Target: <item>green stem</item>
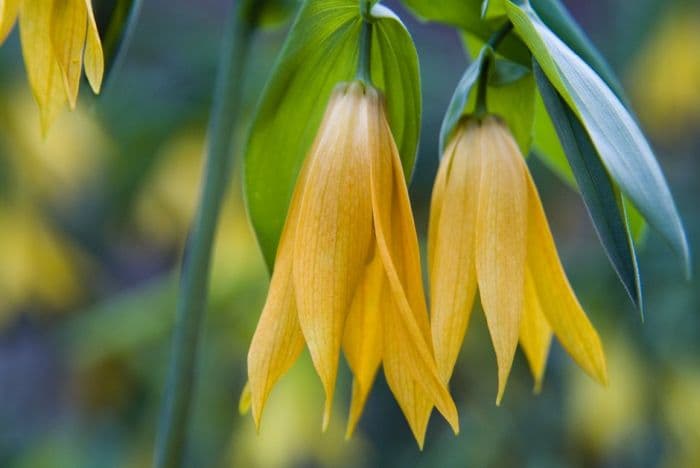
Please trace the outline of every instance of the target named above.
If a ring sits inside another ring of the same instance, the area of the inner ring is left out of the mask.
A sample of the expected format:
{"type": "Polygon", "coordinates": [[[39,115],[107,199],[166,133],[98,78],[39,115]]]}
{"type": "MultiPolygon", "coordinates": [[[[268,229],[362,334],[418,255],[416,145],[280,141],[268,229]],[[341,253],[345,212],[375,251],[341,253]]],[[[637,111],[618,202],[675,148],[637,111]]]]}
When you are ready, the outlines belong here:
{"type": "MultiPolygon", "coordinates": [[[[482,64],[478,84],[475,112],[476,118],[483,118],[488,113],[487,106],[487,90],[489,70],[495,60],[492,54],[487,54],[482,64]]],[[[486,46],[494,50],[493,54],[502,41],[513,28],[512,22],[507,22],[488,39],[486,46]]]]}
{"type": "Polygon", "coordinates": [[[511,32],[513,28],[513,24],[509,21],[505,24],[490,37],[487,43],[495,52],[498,46],[507,35],[507,34],[511,32]]]}
{"type": "Polygon", "coordinates": [[[369,18],[370,2],[367,0],[360,0],[360,8],[363,22],[359,42],[359,53],[357,73],[357,79],[361,80],[367,84],[371,84],[371,53],[372,31],[372,24],[369,18]]]}
{"type": "Polygon", "coordinates": [[[235,129],[242,96],[242,80],[254,26],[257,0],[237,1],[233,8],[222,50],[208,129],[208,146],[199,203],[184,253],[181,268],[180,287],[176,310],[176,320],[166,389],[156,446],[154,466],[160,468],[182,466],[194,382],[199,336],[206,308],[211,254],[222,203],[230,177],[232,162],[232,137],[235,129]]]}
{"type": "Polygon", "coordinates": [[[492,59],[490,54],[486,54],[482,63],[478,80],[478,84],[475,111],[475,116],[479,119],[483,118],[488,114],[487,105],[487,96],[488,74],[492,59]]]}

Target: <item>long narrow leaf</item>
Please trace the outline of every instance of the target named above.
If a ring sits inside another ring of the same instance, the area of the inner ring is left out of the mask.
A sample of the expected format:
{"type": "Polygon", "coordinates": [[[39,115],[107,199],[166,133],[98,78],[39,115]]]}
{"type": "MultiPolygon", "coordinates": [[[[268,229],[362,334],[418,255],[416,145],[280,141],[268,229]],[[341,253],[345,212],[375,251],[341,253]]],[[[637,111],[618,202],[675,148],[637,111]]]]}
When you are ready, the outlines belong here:
{"type": "Polygon", "coordinates": [[[652,226],[662,235],[683,261],[687,276],[690,272],[690,252],[682,223],[665,178],[650,146],[635,120],[617,96],[593,70],[544,24],[529,5],[517,5],[509,0],[507,4],[508,14],[517,32],[530,49],[550,81],[581,121],[609,173],[624,193],[652,226]]]}
{"type": "Polygon", "coordinates": [[[601,161],[597,152],[586,132],[576,116],[569,108],[551,84],[536,61],[532,61],[536,81],[546,107],[551,117],[587,209],[596,231],[612,265],[631,299],[637,308],[642,311],[643,307],[639,273],[633,243],[625,220],[621,198],[601,161]]]}

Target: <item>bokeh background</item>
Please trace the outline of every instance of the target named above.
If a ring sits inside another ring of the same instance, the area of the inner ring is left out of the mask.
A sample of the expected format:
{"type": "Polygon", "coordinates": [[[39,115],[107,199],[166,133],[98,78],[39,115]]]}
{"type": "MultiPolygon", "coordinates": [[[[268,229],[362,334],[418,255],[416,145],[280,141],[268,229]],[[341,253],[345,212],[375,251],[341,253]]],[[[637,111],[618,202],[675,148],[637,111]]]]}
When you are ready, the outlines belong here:
{"type": "MultiPolygon", "coordinates": [[[[198,192],[207,117],[221,34],[232,0],[147,0],[126,58],[97,99],[83,85],[78,111],[62,114],[45,139],[40,138],[38,112],[28,89],[16,31],[0,49],[0,467],[146,467],[151,461],[172,329],[179,260],[198,192]]],[[[626,297],[604,255],[579,197],[534,159],[530,159],[566,269],[582,303],[602,335],[609,361],[610,386],[598,387],[555,344],[541,395],[534,395],[525,359],[518,354],[502,406],[495,407],[496,365],[482,314],[475,312],[451,387],[461,415],[461,434],[455,438],[439,415],[432,418],[425,449],[420,453],[380,374],[356,436],[348,442],[343,438],[350,386],[348,367],[342,363],[333,421],[327,433],[320,434],[322,390],[307,353],[272,393],[259,436],[250,417],[237,414],[238,399],[245,379],[245,356],[267,289],[267,274],[241,204],[240,171],[236,170],[218,233],[210,298],[197,381],[186,466],[314,467],[319,466],[560,466],[699,467],[700,459],[700,274],[687,283],[677,259],[653,232],[646,237],[640,259],[647,310],[643,323],[626,297]]],[[[641,0],[567,1],[569,8],[620,74],[641,122],[653,141],[685,221],[698,272],[700,141],[700,5],[697,1],[641,0]]],[[[467,63],[457,34],[448,28],[418,23],[395,2],[387,2],[404,20],[414,36],[421,59],[424,112],[420,156],[411,189],[419,232],[424,236],[431,187],[437,163],[437,134],[449,97],[467,63]]],[[[282,27],[257,35],[238,132],[242,135],[286,30],[282,27]]]]}

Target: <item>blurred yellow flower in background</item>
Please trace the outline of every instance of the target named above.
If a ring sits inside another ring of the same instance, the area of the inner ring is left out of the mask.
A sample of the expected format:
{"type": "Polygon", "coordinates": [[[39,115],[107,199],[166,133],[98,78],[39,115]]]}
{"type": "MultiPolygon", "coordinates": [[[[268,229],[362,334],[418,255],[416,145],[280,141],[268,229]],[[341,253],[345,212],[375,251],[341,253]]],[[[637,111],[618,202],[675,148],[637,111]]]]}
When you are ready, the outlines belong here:
{"type": "Polygon", "coordinates": [[[670,467],[695,467],[700,466],[700,407],[700,371],[696,360],[679,362],[674,365],[674,374],[666,381],[662,393],[662,409],[664,420],[669,429],[668,433],[674,439],[670,441],[673,447],[665,461],[664,466],[670,467]]]}
{"type": "Polygon", "coordinates": [[[248,358],[248,375],[253,417],[259,426],[264,404],[274,384],[296,361],[306,342],[325,391],[326,403],[323,426],[329,423],[340,351],[342,346],[355,379],[347,434],[351,434],[360,415],[379,366],[383,364],[386,380],[421,447],[432,409],[435,405],[454,429],[458,430],[457,411],[445,384],[439,377],[433,354],[421,275],[417,238],[400,159],[386,118],[384,101],[377,90],[358,82],[341,85],[333,92],[324,117],[297,181],[279,246],[266,302],[250,347],[248,358]]]}
{"type": "Polygon", "coordinates": [[[5,206],[0,203],[0,257],[3,261],[0,265],[0,328],[12,317],[12,313],[24,305],[34,303],[49,309],[64,309],[79,299],[81,291],[77,258],[77,252],[70,242],[44,222],[40,215],[27,206],[5,206]]]}
{"type": "Polygon", "coordinates": [[[670,141],[684,131],[700,126],[700,54],[697,46],[700,41],[700,8],[696,5],[673,8],[667,14],[654,33],[650,35],[648,42],[631,67],[628,76],[631,83],[633,96],[639,104],[640,115],[657,137],[670,141]]]}
{"type": "Polygon", "coordinates": [[[57,122],[56,130],[43,139],[29,117],[33,111],[29,94],[18,90],[10,92],[0,109],[0,156],[8,183],[3,186],[0,201],[0,254],[4,260],[0,264],[0,325],[7,322],[25,307],[42,311],[63,311],[77,303],[82,297],[81,274],[87,260],[81,249],[61,233],[44,211],[54,209],[59,211],[68,207],[81,193],[111,148],[108,139],[98,124],[79,110],[72,119],[57,122]]]}
{"type": "Polygon", "coordinates": [[[24,60],[29,81],[36,101],[40,108],[42,132],[46,133],[48,128],[67,101],[72,109],[75,109],[83,66],[88,80],[94,92],[99,94],[104,72],[104,55],[93,12],[91,0],[0,0],[0,44],[2,44],[11,30],[16,20],[18,20],[24,60]]]}
{"type": "Polygon", "coordinates": [[[507,127],[497,117],[487,117],[483,120],[469,119],[461,122],[442,159],[433,192],[428,240],[432,330],[438,367],[443,381],[449,382],[466,332],[478,284],[481,300],[498,362],[498,385],[497,404],[501,400],[519,340],[528,360],[538,388],[543,377],[552,334],[553,332],[573,359],[590,375],[603,384],[606,380],[606,364],[600,339],[580,306],[563,270],[536,187],[518,147],[507,127]]]}
{"type": "Polygon", "coordinates": [[[646,370],[643,362],[637,356],[638,350],[621,334],[611,337],[607,353],[609,364],[613,377],[605,389],[583,377],[580,373],[570,373],[567,395],[567,411],[568,425],[572,437],[585,446],[587,450],[601,457],[623,448],[631,441],[639,438],[651,409],[650,394],[648,390],[650,383],[646,381],[646,370]]]}

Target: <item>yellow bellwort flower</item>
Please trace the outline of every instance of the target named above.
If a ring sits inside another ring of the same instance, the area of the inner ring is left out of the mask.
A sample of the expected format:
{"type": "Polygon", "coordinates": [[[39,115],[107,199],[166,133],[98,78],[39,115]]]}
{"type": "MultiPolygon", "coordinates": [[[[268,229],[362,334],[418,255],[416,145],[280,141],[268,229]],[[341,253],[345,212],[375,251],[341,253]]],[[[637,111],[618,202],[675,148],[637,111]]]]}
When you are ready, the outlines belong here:
{"type": "Polygon", "coordinates": [[[516,349],[519,341],[534,375],[536,391],[541,385],[552,335],[556,336],[566,351],[594,379],[604,384],[607,380],[605,359],[600,339],[581,307],[566,277],[535,185],[518,147],[506,125],[496,117],[489,116],[482,120],[469,118],[459,124],[441,162],[433,192],[429,232],[429,267],[431,294],[431,325],[438,368],[444,383],[450,379],[466,332],[477,287],[496,355],[498,367],[498,385],[497,404],[501,401],[516,349]]]}
{"type": "Polygon", "coordinates": [[[351,435],[358,421],[379,366],[383,365],[386,380],[421,447],[432,408],[436,406],[457,433],[458,419],[456,408],[444,382],[440,378],[434,356],[422,281],[418,244],[400,159],[386,116],[383,99],[376,89],[358,82],[339,85],[333,92],[318,132],[298,178],[279,245],[267,299],[250,347],[248,358],[248,385],[242,400],[244,409],[248,398],[258,428],[264,404],[274,384],[293,364],[306,344],[326,395],[323,428],[328,426],[341,347],[354,375],[352,398],[347,434],[351,435]]]}
{"type": "Polygon", "coordinates": [[[23,55],[26,69],[31,88],[40,110],[42,131],[46,132],[51,123],[67,101],[73,110],[76,105],[81,75],[84,66],[86,76],[94,92],[99,94],[104,72],[104,56],[92,7],[91,0],[0,0],[0,45],[4,42],[17,19],[18,21],[23,55]]]}

